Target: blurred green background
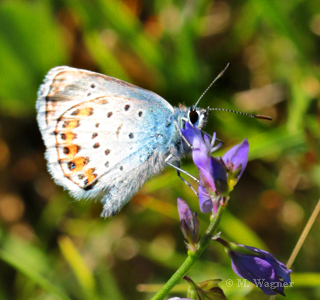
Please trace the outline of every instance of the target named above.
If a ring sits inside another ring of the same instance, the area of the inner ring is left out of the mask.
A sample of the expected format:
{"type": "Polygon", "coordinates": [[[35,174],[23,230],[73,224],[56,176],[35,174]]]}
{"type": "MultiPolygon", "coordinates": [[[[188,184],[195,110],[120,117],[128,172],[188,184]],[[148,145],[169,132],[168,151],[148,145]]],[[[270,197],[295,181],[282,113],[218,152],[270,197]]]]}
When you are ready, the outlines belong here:
{"type": "MultiPolygon", "coordinates": [[[[89,1],[81,0],[35,1],[0,1],[0,299],[150,299],[187,256],[176,211],[176,198],[180,196],[189,202],[193,209],[199,212],[198,200],[170,168],[147,183],[122,211],[109,220],[98,218],[102,208],[100,202],[76,201],[54,183],[46,169],[44,147],[36,121],[35,103],[37,90],[48,70],[58,65],[66,65],[96,71],[125,80],[158,93],[173,105],[192,105],[218,73],[230,62],[229,69],[200,102],[202,106],[220,107],[273,116],[273,122],[257,120],[223,112],[212,112],[206,132],[215,132],[226,143],[220,154],[246,137],[250,145],[250,163],[233,193],[221,226],[222,236],[232,241],[269,250],[281,261],[286,262],[319,198],[320,174],[319,160],[320,30],[320,0],[301,1],[251,0],[233,1],[179,0],[97,0],[89,1]]],[[[285,289],[288,299],[320,299],[320,222],[318,218],[292,268],[294,287],[285,289]]],[[[197,281],[221,277],[224,291],[229,299],[269,299],[257,288],[226,287],[225,280],[238,278],[231,270],[230,261],[221,246],[212,244],[187,275],[197,281]]],[[[181,164],[194,175],[198,174],[188,159],[181,164]]],[[[199,214],[204,231],[209,215],[199,214]]],[[[182,284],[175,294],[187,288],[182,284]]]]}

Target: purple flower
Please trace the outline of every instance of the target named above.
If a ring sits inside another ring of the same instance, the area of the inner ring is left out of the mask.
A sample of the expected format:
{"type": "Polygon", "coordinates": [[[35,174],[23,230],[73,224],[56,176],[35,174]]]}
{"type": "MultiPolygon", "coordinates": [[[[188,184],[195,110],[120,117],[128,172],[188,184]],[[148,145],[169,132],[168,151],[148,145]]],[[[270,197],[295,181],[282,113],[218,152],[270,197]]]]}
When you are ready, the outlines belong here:
{"type": "Polygon", "coordinates": [[[203,213],[216,212],[222,199],[227,197],[241,176],[247,164],[249,147],[247,140],[229,150],[222,158],[215,158],[211,157],[212,148],[215,142],[215,133],[211,141],[207,134],[202,135],[201,131],[188,123],[186,123],[185,128],[180,130],[190,144],[193,146],[192,155],[193,160],[199,171],[200,178],[199,191],[199,200],[200,208],[203,213]]]}
{"type": "Polygon", "coordinates": [[[187,244],[187,248],[190,250],[195,251],[196,249],[196,245],[198,241],[199,233],[199,222],[196,213],[192,213],[192,212],[188,204],[183,199],[179,198],[177,199],[179,218],[180,216],[180,226],[184,236],[188,243],[187,244]]]}
{"type": "Polygon", "coordinates": [[[201,130],[196,127],[194,127],[186,121],[185,129],[181,129],[181,131],[184,136],[187,140],[193,147],[192,156],[194,162],[196,166],[205,169],[207,169],[209,165],[212,146],[215,140],[215,132],[211,143],[210,141],[210,137],[207,135],[205,133],[203,138],[202,135],[201,130]]]}
{"type": "Polygon", "coordinates": [[[234,186],[239,180],[243,172],[246,167],[248,159],[249,145],[247,139],[245,139],[242,143],[230,149],[230,150],[226,152],[222,159],[227,169],[228,177],[228,183],[230,190],[232,190],[234,186]]]}
{"type": "Polygon", "coordinates": [[[182,133],[193,148],[192,155],[193,160],[199,171],[200,178],[199,191],[199,202],[201,211],[204,213],[212,212],[214,206],[213,203],[217,191],[215,185],[214,178],[212,175],[214,172],[214,168],[215,164],[212,160],[211,154],[211,150],[215,141],[215,132],[211,142],[209,136],[205,134],[203,138],[201,131],[195,127],[186,122],[185,129],[181,129],[182,133]]]}
{"type": "Polygon", "coordinates": [[[216,240],[225,246],[232,262],[232,268],[237,275],[250,281],[260,288],[265,294],[274,295],[278,293],[284,296],[284,286],[288,286],[290,283],[290,274],[292,271],[286,267],[283,263],[279,262],[275,257],[266,251],[252,247],[234,243],[229,243],[219,238],[216,240]]]}

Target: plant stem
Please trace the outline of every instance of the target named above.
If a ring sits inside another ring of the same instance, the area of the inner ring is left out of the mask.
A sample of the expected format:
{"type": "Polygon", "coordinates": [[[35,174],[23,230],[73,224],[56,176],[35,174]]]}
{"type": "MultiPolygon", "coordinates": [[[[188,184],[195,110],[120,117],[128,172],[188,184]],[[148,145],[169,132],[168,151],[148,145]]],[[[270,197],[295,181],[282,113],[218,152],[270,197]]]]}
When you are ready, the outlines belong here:
{"type": "Polygon", "coordinates": [[[320,209],[320,198],[315,208],[306,225],[292,253],[287,263],[287,267],[290,268],[291,268],[292,265],[305,240],[307,236],[319,213],[320,209]]]}
{"type": "Polygon", "coordinates": [[[220,205],[216,214],[212,219],[205,233],[199,242],[197,248],[196,252],[189,252],[188,256],[181,266],[179,268],[159,291],[151,300],[162,300],[170,291],[182,278],[191,267],[194,263],[201,255],[204,250],[208,245],[210,243],[211,239],[219,224],[224,210],[226,206],[220,205]]]}

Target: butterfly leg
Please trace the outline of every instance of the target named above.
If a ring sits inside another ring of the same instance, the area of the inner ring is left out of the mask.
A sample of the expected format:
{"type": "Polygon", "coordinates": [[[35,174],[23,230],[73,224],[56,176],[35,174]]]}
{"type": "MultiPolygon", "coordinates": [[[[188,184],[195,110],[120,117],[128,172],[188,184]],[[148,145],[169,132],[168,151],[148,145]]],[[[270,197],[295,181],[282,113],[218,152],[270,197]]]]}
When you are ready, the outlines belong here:
{"type": "Polygon", "coordinates": [[[174,123],[176,128],[179,133],[180,136],[187,145],[189,148],[194,149],[195,149],[187,140],[183,135],[180,130],[180,128],[177,123],[176,120],[174,123]]]}
{"type": "Polygon", "coordinates": [[[194,129],[194,125],[190,122],[188,118],[184,117],[182,117],[181,120],[185,122],[188,122],[194,129]]]}
{"type": "MultiPolygon", "coordinates": [[[[180,172],[177,168],[177,174],[180,179],[194,192],[197,197],[198,197],[198,194],[191,184],[180,175],[180,172]]],[[[180,163],[178,165],[180,168],[180,163]]],[[[189,175],[190,177],[190,174],[189,175]]]]}
{"type": "Polygon", "coordinates": [[[173,158],[173,155],[171,154],[166,158],[165,162],[170,166],[174,168],[178,171],[183,173],[187,175],[194,180],[199,183],[199,180],[195,177],[186,171],[180,168],[180,162],[178,162],[178,166],[176,166],[168,161],[173,158]]]}
{"type": "Polygon", "coordinates": [[[181,172],[187,175],[193,179],[198,183],[199,183],[199,180],[186,171],[180,168],[180,162],[178,162],[178,166],[176,166],[168,161],[174,156],[171,154],[167,157],[166,162],[166,163],[177,170],[177,174],[180,179],[198,196],[198,193],[196,191],[188,181],[183,178],[180,174],[180,172],[181,172]]]}
{"type": "Polygon", "coordinates": [[[199,180],[186,171],[180,168],[180,162],[178,162],[178,166],[176,166],[169,162],[167,160],[171,158],[172,156],[173,155],[169,155],[167,159],[166,162],[169,165],[177,170],[177,174],[180,179],[198,196],[198,193],[196,191],[188,181],[183,178],[180,174],[180,172],[181,172],[187,175],[193,179],[197,182],[199,183],[199,180]]]}

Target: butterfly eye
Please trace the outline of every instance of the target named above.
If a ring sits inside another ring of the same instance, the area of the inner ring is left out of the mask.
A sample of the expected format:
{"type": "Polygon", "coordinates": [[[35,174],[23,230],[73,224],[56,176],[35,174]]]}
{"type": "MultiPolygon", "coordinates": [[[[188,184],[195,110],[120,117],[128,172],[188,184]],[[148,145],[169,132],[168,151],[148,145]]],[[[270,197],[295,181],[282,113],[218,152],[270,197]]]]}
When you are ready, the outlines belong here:
{"type": "Polygon", "coordinates": [[[192,124],[196,124],[198,122],[199,118],[199,116],[196,110],[191,109],[189,113],[189,120],[190,120],[192,124]]]}

